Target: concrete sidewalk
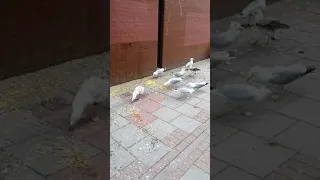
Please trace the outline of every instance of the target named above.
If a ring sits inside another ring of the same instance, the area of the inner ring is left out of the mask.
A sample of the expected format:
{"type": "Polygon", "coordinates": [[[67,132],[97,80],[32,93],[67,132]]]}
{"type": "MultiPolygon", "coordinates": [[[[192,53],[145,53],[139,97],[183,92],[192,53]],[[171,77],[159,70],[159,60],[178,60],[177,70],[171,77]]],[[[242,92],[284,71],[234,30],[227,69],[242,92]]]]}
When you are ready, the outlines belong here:
{"type": "Polygon", "coordinates": [[[109,145],[105,143],[105,139],[109,136],[109,126],[107,126],[109,119],[109,110],[102,107],[91,112],[94,117],[99,112],[100,121],[88,124],[76,130],[72,133],[68,133],[68,127],[71,110],[71,103],[80,83],[86,78],[92,75],[100,75],[104,69],[102,65],[109,57],[107,53],[72,61],[56,66],[20,76],[7,79],[0,82],[0,106],[1,110],[0,117],[0,179],[5,180],[67,180],[71,179],[84,180],[108,179],[109,174],[105,168],[108,161],[108,155],[109,145]]]}
{"type": "MultiPolygon", "coordinates": [[[[248,180],[283,180],[288,179],[311,180],[320,179],[320,123],[319,119],[320,115],[320,82],[319,69],[314,74],[303,78],[285,87],[284,91],[273,90],[279,95],[278,101],[268,100],[259,107],[233,107],[223,102],[215,96],[211,95],[211,176],[213,180],[227,180],[231,179],[248,180]],[[245,108],[253,112],[253,117],[246,117],[239,115],[245,108]]],[[[293,27],[279,35],[280,41],[272,41],[268,47],[250,46],[248,42],[253,42],[258,35],[249,31],[244,33],[237,45],[240,52],[233,64],[229,65],[221,65],[211,70],[211,85],[217,85],[245,82],[245,76],[248,72],[249,68],[255,65],[278,65],[291,64],[297,62],[307,65],[313,65],[320,68],[320,1],[314,0],[304,1],[295,0],[281,2],[267,8],[266,18],[277,18],[293,27]]],[[[228,23],[220,21],[215,28],[219,29],[219,24],[228,23]]]]}
{"type": "Polygon", "coordinates": [[[173,91],[174,87],[183,87],[189,82],[210,81],[210,68],[209,59],[194,63],[194,66],[202,70],[194,76],[189,76],[191,72],[187,71],[183,82],[177,84],[170,88],[165,89],[161,86],[164,82],[173,77],[172,72],[181,70],[180,68],[165,72],[163,77],[156,79],[149,77],[112,87],[110,100],[111,108],[111,148],[110,166],[111,179],[116,180],[125,180],[134,179],[148,180],[179,179],[183,180],[192,179],[210,179],[210,164],[209,160],[210,152],[210,119],[210,102],[209,85],[198,90],[192,95],[185,96],[173,91]],[[131,103],[132,92],[137,85],[141,85],[145,87],[147,92],[138,101],[131,103]]]}

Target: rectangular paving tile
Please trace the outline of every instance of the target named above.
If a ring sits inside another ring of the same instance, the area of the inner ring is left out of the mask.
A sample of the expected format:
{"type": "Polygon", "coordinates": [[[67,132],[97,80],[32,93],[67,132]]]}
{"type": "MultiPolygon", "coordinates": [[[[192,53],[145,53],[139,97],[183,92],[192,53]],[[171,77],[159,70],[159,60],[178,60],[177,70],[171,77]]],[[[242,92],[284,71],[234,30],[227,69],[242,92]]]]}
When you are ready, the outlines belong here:
{"type": "Polygon", "coordinates": [[[296,118],[302,121],[304,121],[315,125],[320,126],[320,123],[319,118],[320,112],[318,107],[320,106],[320,102],[319,102],[305,98],[301,98],[297,100],[277,111],[288,116],[296,118]]]}
{"type": "Polygon", "coordinates": [[[151,113],[161,108],[162,106],[162,105],[154,101],[150,100],[147,100],[140,102],[134,105],[141,109],[147,112],[151,113]]]}
{"type": "Polygon", "coordinates": [[[204,110],[206,113],[210,114],[210,102],[206,100],[202,100],[202,101],[196,104],[197,107],[204,110]]]}
{"type": "Polygon", "coordinates": [[[238,109],[219,118],[219,122],[245,131],[263,137],[267,138],[271,138],[273,137],[290,126],[294,123],[296,123],[296,121],[292,119],[274,112],[263,109],[260,109],[256,111],[254,111],[252,116],[250,117],[244,116],[240,114],[245,111],[244,109],[240,108],[238,108],[238,109]]]}
{"type": "Polygon", "coordinates": [[[148,133],[152,135],[158,139],[161,140],[172,133],[173,132],[178,128],[174,126],[173,126],[166,122],[159,119],[156,120],[146,126],[145,127],[148,133]]]}
{"type": "Polygon", "coordinates": [[[174,125],[174,126],[179,128],[189,133],[192,133],[195,129],[201,125],[201,123],[184,115],[181,115],[179,116],[170,122],[170,124],[174,125]]]}
{"type": "Polygon", "coordinates": [[[175,110],[187,116],[191,117],[191,118],[195,116],[202,111],[201,109],[195,106],[193,106],[185,103],[183,104],[177,108],[175,110]]]}
{"type": "Polygon", "coordinates": [[[289,129],[285,131],[273,140],[288,147],[294,149],[303,153],[309,155],[319,158],[320,158],[320,145],[319,147],[320,133],[319,128],[313,126],[302,122],[297,124],[289,129]]]}
{"type": "Polygon", "coordinates": [[[267,145],[263,140],[250,135],[245,133],[240,132],[234,135],[227,140],[219,144],[218,146],[211,148],[212,156],[229,163],[254,174],[261,177],[265,176],[271,172],[289,158],[294,155],[294,151],[277,146],[273,147],[267,145]]]}
{"type": "Polygon", "coordinates": [[[225,163],[212,157],[210,157],[211,162],[210,163],[210,172],[213,177],[217,174],[221,172],[222,170],[226,169],[228,165],[225,163]]]}
{"type": "Polygon", "coordinates": [[[162,143],[158,140],[150,136],[148,136],[130,148],[129,151],[138,159],[145,165],[148,167],[150,167],[156,163],[158,161],[171,150],[171,149],[162,143]]]}
{"type": "Polygon", "coordinates": [[[233,135],[238,132],[238,130],[234,128],[229,127],[221,124],[216,121],[213,121],[210,128],[210,145],[213,146],[223,141],[228,138],[228,137],[233,135]]]}
{"type": "Polygon", "coordinates": [[[158,118],[149,113],[145,111],[141,110],[140,110],[138,111],[137,111],[126,117],[129,121],[130,121],[135,125],[141,127],[145,126],[157,119],[158,118]]]}
{"type": "Polygon", "coordinates": [[[218,174],[211,179],[216,180],[230,180],[234,179],[252,180],[259,180],[259,178],[252,175],[246,172],[244,172],[238,169],[233,167],[230,167],[228,168],[222,172],[218,174]]]}
{"type": "Polygon", "coordinates": [[[174,109],[178,107],[184,103],[182,102],[170,97],[166,97],[162,102],[161,100],[161,104],[168,107],[172,109],[174,109]]]}
{"type": "Polygon", "coordinates": [[[23,162],[34,169],[39,173],[43,175],[48,175],[67,167],[68,166],[76,167],[79,160],[80,161],[84,161],[88,160],[92,156],[97,154],[101,152],[88,144],[75,139],[74,138],[66,137],[59,133],[52,133],[45,136],[37,137],[10,147],[9,150],[23,162]]]}
{"type": "Polygon", "coordinates": [[[301,78],[284,87],[285,89],[290,91],[304,96],[313,99],[320,101],[320,94],[318,93],[320,90],[320,82],[317,81],[313,79],[307,78],[301,78]],[[304,88],[306,87],[313,87],[311,88],[304,88]]]}
{"type": "Polygon", "coordinates": [[[164,121],[169,122],[179,116],[181,113],[178,112],[167,107],[163,107],[154,112],[152,114],[157,117],[164,121]]]}
{"type": "Polygon", "coordinates": [[[132,124],[128,124],[128,125],[121,128],[111,134],[111,137],[119,143],[126,148],[130,147],[131,146],[147,136],[148,134],[142,130],[138,128],[134,125],[132,124]]]}
{"type": "Polygon", "coordinates": [[[191,166],[189,170],[184,174],[185,175],[181,177],[180,180],[196,180],[194,179],[201,180],[210,180],[210,175],[208,174],[207,173],[196,166],[192,165],[194,166],[191,166]]]}
{"type": "Polygon", "coordinates": [[[128,120],[121,116],[115,113],[116,114],[111,114],[110,117],[110,131],[113,132],[126,125],[130,123],[128,120]]]}
{"type": "Polygon", "coordinates": [[[131,155],[130,153],[117,143],[115,143],[110,146],[110,173],[112,174],[116,174],[116,171],[120,170],[128,165],[136,159],[136,158],[131,155]]]}
{"type": "Polygon", "coordinates": [[[41,127],[39,124],[40,120],[36,117],[32,115],[33,114],[29,111],[20,111],[16,110],[18,111],[13,111],[3,117],[0,122],[0,135],[14,142],[19,142],[24,140],[35,136],[40,134],[46,130],[45,127],[41,127]]]}

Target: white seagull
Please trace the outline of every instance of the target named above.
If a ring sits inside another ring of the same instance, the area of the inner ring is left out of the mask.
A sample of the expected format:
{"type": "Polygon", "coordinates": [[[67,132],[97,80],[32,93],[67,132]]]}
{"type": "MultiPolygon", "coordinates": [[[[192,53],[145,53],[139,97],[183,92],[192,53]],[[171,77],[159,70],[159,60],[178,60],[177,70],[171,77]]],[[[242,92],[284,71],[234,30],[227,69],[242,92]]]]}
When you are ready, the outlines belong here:
{"type": "Polygon", "coordinates": [[[182,77],[184,74],[186,70],[185,68],[182,68],[182,70],[178,72],[175,72],[172,74],[176,77],[182,77]]]}
{"type": "Polygon", "coordinates": [[[194,58],[190,58],[190,61],[184,66],[188,69],[190,69],[194,66],[193,65],[194,58]]]}
{"type": "Polygon", "coordinates": [[[179,92],[183,94],[189,94],[187,93],[191,94],[194,93],[195,90],[193,89],[188,88],[184,87],[181,88],[175,89],[174,90],[174,91],[179,92]]]}
{"type": "Polygon", "coordinates": [[[142,95],[144,92],[144,87],[140,86],[137,86],[133,92],[132,97],[132,102],[136,100],[138,96],[138,95],[142,95]]]}
{"type": "Polygon", "coordinates": [[[158,77],[167,69],[165,68],[159,68],[153,73],[153,77],[158,77]]]}
{"type": "Polygon", "coordinates": [[[209,84],[210,83],[204,82],[194,83],[190,82],[186,85],[189,87],[195,89],[199,89],[209,84]]]}
{"type": "Polygon", "coordinates": [[[264,67],[258,66],[252,67],[250,70],[247,81],[251,80],[252,79],[257,81],[263,84],[267,85],[269,84],[276,85],[280,86],[280,89],[283,89],[283,86],[292,82],[316,70],[316,67],[310,66],[306,66],[299,64],[292,64],[294,65],[284,66],[264,67]]]}
{"type": "Polygon", "coordinates": [[[108,80],[93,76],[84,81],[80,86],[80,87],[76,95],[72,104],[72,112],[70,120],[69,130],[72,130],[74,126],[81,118],[84,111],[87,106],[91,104],[95,104],[95,105],[103,102],[108,99],[108,98],[110,94],[110,85],[108,80]]]}
{"type": "Polygon", "coordinates": [[[170,79],[163,84],[165,86],[169,86],[173,84],[175,84],[182,81],[182,78],[172,78],[170,79]]]}

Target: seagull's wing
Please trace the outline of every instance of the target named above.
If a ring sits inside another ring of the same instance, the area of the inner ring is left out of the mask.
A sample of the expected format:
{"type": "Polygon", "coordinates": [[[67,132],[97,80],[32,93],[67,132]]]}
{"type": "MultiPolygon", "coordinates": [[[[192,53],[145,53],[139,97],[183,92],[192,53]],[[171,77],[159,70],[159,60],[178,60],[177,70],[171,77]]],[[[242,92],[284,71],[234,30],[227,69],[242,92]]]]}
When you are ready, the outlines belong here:
{"type": "Polygon", "coordinates": [[[284,71],[282,72],[278,72],[274,73],[274,74],[273,78],[270,78],[269,81],[270,83],[275,84],[284,85],[289,83],[295,80],[300,77],[302,73],[291,71],[284,71]]]}

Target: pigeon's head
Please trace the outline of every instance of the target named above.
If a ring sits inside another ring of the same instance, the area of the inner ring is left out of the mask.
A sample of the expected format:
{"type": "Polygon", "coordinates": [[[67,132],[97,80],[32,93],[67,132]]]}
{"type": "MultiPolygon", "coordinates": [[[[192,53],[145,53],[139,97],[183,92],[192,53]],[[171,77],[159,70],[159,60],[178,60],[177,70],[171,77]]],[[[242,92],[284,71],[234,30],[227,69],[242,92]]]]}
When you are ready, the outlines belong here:
{"type": "Polygon", "coordinates": [[[230,29],[239,31],[243,31],[244,29],[244,28],[239,22],[231,21],[230,24],[230,29]]]}
{"type": "Polygon", "coordinates": [[[256,76],[254,75],[261,71],[262,67],[258,66],[255,66],[251,68],[248,74],[247,81],[248,81],[254,76],[256,76]]]}

